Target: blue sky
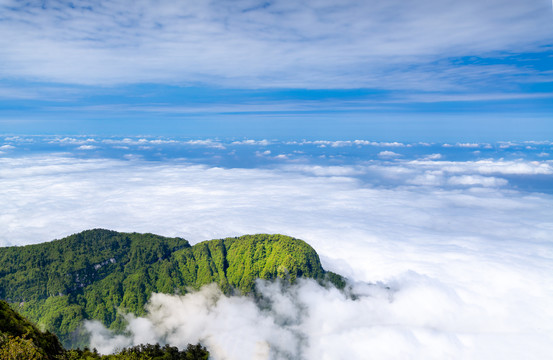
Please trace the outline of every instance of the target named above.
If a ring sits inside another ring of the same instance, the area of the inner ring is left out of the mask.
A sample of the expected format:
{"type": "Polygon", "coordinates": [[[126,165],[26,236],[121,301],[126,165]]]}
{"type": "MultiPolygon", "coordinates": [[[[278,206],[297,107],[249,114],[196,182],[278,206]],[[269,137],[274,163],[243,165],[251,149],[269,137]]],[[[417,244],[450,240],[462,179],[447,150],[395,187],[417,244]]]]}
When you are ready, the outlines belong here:
{"type": "Polygon", "coordinates": [[[175,135],[193,137],[310,138],[342,139],[363,138],[380,141],[466,141],[547,140],[553,137],[551,118],[553,111],[553,19],[550,0],[522,1],[394,1],[202,1],[195,3],[115,1],[52,1],[30,2],[2,0],[0,4],[0,133],[10,134],[175,135]]]}

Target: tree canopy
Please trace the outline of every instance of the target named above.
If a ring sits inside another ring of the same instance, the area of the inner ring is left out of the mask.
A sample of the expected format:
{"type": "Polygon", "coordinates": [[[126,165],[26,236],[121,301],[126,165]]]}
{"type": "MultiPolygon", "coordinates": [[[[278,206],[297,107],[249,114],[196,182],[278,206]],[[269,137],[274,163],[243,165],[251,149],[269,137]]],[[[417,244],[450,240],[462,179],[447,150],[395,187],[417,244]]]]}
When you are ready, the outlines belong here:
{"type": "Polygon", "coordinates": [[[0,298],[9,302],[19,311],[44,329],[56,333],[66,347],[85,346],[87,341],[81,325],[84,319],[95,319],[114,330],[123,330],[126,324],[120,310],[142,316],[145,311],[144,307],[152,293],[183,294],[214,282],[227,294],[236,292],[244,294],[253,292],[256,278],[267,279],[283,278],[293,283],[298,277],[308,277],[322,281],[326,278],[338,286],[343,285],[343,279],[336,274],[325,272],[314,249],[303,241],[288,236],[261,234],[205,241],[192,246],[183,238],[169,238],[151,234],[123,233],[95,228],[59,240],[35,245],[0,248],[0,298]]]}

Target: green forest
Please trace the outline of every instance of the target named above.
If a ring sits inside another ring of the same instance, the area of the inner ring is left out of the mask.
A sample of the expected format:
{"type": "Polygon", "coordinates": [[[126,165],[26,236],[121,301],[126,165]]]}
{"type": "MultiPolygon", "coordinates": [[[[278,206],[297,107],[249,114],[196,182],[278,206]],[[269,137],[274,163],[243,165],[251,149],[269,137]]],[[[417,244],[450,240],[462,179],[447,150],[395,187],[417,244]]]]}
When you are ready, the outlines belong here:
{"type": "Polygon", "coordinates": [[[183,294],[215,281],[226,294],[249,294],[253,292],[256,278],[269,279],[283,278],[292,283],[299,277],[308,277],[343,288],[345,282],[340,276],[324,270],[314,249],[302,240],[282,235],[272,235],[262,234],[206,241],[191,246],[185,239],[164,237],[151,234],[123,233],[100,229],[93,229],[43,244],[0,248],[0,298],[10,303],[12,307],[38,325],[40,329],[57,335],[64,346],[69,348],[84,347],[89,343],[82,325],[84,319],[96,319],[113,330],[122,331],[126,324],[121,312],[143,315],[145,305],[153,293],[183,294]]]}
{"type": "Polygon", "coordinates": [[[56,336],[49,332],[43,332],[22,316],[16,312],[4,301],[0,301],[0,359],[5,360],[122,360],[208,360],[209,352],[200,344],[190,345],[184,350],[166,345],[162,347],[158,344],[152,345],[146,344],[124,349],[117,354],[109,355],[101,355],[94,349],[76,349],[68,350],[64,349],[56,336]]]}

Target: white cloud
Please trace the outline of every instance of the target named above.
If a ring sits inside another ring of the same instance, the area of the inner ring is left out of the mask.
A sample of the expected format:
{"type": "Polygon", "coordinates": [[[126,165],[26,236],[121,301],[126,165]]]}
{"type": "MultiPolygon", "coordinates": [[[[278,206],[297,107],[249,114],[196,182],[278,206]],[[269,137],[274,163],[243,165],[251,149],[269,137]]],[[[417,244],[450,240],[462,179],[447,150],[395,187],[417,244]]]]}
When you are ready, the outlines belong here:
{"type": "Polygon", "coordinates": [[[408,147],[412,146],[410,144],[406,145],[402,143],[398,142],[381,142],[379,143],[374,143],[372,144],[377,146],[392,147],[402,147],[406,146],[408,147]]]}
{"type": "Polygon", "coordinates": [[[82,145],[77,148],[79,150],[92,150],[97,149],[97,146],[89,145],[82,145]]]}
{"type": "Polygon", "coordinates": [[[492,177],[488,177],[467,175],[463,175],[461,176],[453,176],[448,179],[448,183],[454,185],[468,185],[466,186],[475,185],[481,185],[487,187],[494,187],[507,185],[508,181],[504,179],[492,177]]]}
{"type": "Polygon", "coordinates": [[[480,144],[476,143],[458,143],[455,145],[459,147],[470,148],[476,148],[480,147],[480,144]]]}
{"type": "Polygon", "coordinates": [[[175,140],[167,140],[159,139],[156,139],[148,141],[152,144],[158,145],[159,144],[174,144],[179,143],[175,140]]]}
{"type": "Polygon", "coordinates": [[[154,299],[148,317],[131,322],[138,340],[118,339],[117,345],[141,340],[151,333],[161,337],[167,333],[171,342],[194,342],[192,328],[205,337],[214,354],[264,353],[267,341],[272,348],[284,347],[303,337],[289,339],[289,334],[304,334],[310,340],[297,346],[305,359],[337,358],[338,349],[352,358],[370,352],[380,359],[409,357],[435,359],[546,358],[551,354],[553,341],[553,252],[550,245],[553,232],[553,196],[545,194],[516,192],[498,174],[534,174],[551,175],[549,162],[499,161],[472,162],[416,161],[381,162],[349,167],[286,164],[281,167],[258,169],[228,169],[172,162],[121,161],[102,159],[79,159],[61,156],[0,158],[0,227],[0,244],[34,244],[90,228],[100,227],[123,231],[150,232],[187,238],[193,241],[252,233],[283,233],[307,240],[319,253],[325,268],[349,276],[360,299],[353,301],[307,282],[283,295],[269,287],[265,290],[278,305],[272,313],[264,313],[249,299],[210,298],[216,302],[204,303],[205,292],[180,298],[162,295],[154,299]],[[416,177],[428,177],[424,186],[404,184],[416,177]],[[235,330],[239,324],[243,337],[237,340],[235,330]],[[182,318],[195,319],[192,324],[178,321],[182,318]],[[380,180],[387,182],[385,187],[372,185],[380,180]],[[210,338],[209,333],[228,335],[210,338]],[[168,320],[168,312],[179,315],[168,320]],[[286,314],[289,322],[279,322],[286,314]],[[383,284],[368,287],[367,282],[383,284]]]}
{"type": "Polygon", "coordinates": [[[186,144],[193,145],[203,146],[208,147],[221,149],[225,149],[224,145],[218,141],[209,139],[205,139],[207,140],[190,140],[185,142],[186,144]]]}
{"type": "Polygon", "coordinates": [[[405,167],[432,170],[436,170],[453,174],[472,173],[483,175],[499,174],[500,175],[549,175],[553,174],[553,166],[551,162],[543,161],[527,161],[519,160],[515,161],[495,160],[485,160],[461,162],[447,161],[437,161],[416,160],[403,163],[405,167]]]}
{"type": "Polygon", "coordinates": [[[4,141],[13,143],[22,144],[27,144],[36,142],[34,137],[11,136],[5,136],[4,139],[4,141]]]}
{"type": "Polygon", "coordinates": [[[521,177],[539,175],[553,175],[553,167],[550,161],[528,161],[518,160],[514,161],[496,160],[462,161],[448,161],[432,160],[427,156],[420,160],[398,161],[393,166],[376,163],[369,164],[363,168],[359,168],[360,172],[373,177],[381,177],[397,185],[402,184],[429,186],[476,186],[495,187],[507,185],[508,181],[502,177],[514,176],[521,177]]]}
{"type": "MultiPolygon", "coordinates": [[[[304,145],[307,144],[313,144],[321,146],[341,147],[352,146],[364,146],[387,147],[409,147],[413,145],[408,144],[408,145],[398,142],[379,142],[357,139],[359,140],[340,140],[336,141],[322,140],[317,140],[311,141],[305,140],[298,143],[304,145]]],[[[298,144],[297,142],[288,142],[288,144],[298,144]]]]}
{"type": "Polygon", "coordinates": [[[256,156],[262,157],[264,156],[268,156],[272,153],[271,152],[270,150],[266,150],[262,152],[258,151],[255,152],[256,156]]]}
{"type": "MultiPolygon", "coordinates": [[[[532,338],[533,347],[529,350],[524,345],[529,336],[524,331],[532,331],[531,322],[540,321],[541,314],[534,309],[526,312],[525,318],[516,313],[506,315],[511,324],[504,324],[505,312],[519,306],[521,300],[529,307],[534,300],[528,295],[516,295],[517,299],[507,299],[492,311],[474,302],[501,301],[486,294],[465,294],[461,285],[456,288],[432,278],[412,272],[408,272],[390,281],[390,290],[383,285],[353,284],[351,291],[355,296],[355,300],[333,288],[323,288],[313,281],[307,280],[290,287],[283,287],[278,283],[257,282],[257,286],[262,299],[257,301],[250,297],[226,297],[214,286],[206,286],[198,292],[180,296],[154,294],[148,307],[148,315],[143,318],[132,318],[127,329],[130,334],[126,339],[127,344],[151,343],[163,341],[182,347],[189,343],[201,342],[209,348],[214,359],[263,359],[276,358],[299,359],[363,359],[369,351],[372,357],[379,359],[415,358],[434,359],[488,359],[491,354],[500,354],[503,359],[519,359],[521,354],[541,359],[551,347],[547,342],[551,335],[532,338]],[[523,346],[513,348],[513,341],[523,346]],[[502,342],[507,337],[510,343],[502,342]]],[[[86,325],[93,338],[90,345],[109,353],[126,341],[93,324],[86,325]]]]}
{"type": "Polygon", "coordinates": [[[431,154],[424,157],[424,159],[429,160],[438,160],[442,158],[443,157],[442,155],[438,153],[433,153],[435,154],[431,154]]]}
{"type": "Polygon", "coordinates": [[[137,140],[134,140],[130,138],[116,139],[111,139],[107,138],[109,139],[103,139],[102,142],[108,144],[112,145],[115,144],[136,145],[139,144],[137,140]]]}
{"type": "Polygon", "coordinates": [[[85,137],[74,138],[76,137],[54,137],[52,138],[44,137],[44,141],[46,141],[51,144],[59,143],[64,144],[76,144],[74,145],[82,144],[84,145],[94,143],[97,141],[93,138],[85,137]]]}
{"type": "Polygon", "coordinates": [[[499,52],[508,52],[515,48],[521,51],[540,51],[540,45],[549,44],[550,4],[535,2],[504,1],[468,2],[432,0],[407,4],[398,0],[384,2],[372,1],[345,1],[338,3],[314,1],[280,1],[257,7],[250,1],[177,3],[166,0],[155,3],[123,1],[104,3],[90,0],[71,5],[63,1],[54,1],[42,4],[24,3],[0,4],[3,15],[0,31],[4,36],[0,40],[1,77],[34,79],[63,83],[96,84],[159,83],[196,84],[200,82],[226,86],[273,87],[423,88],[429,90],[463,87],[467,81],[477,82],[494,76],[513,77],[530,70],[506,65],[453,65],[443,59],[467,56],[486,57],[499,52]]]}
{"type": "Polygon", "coordinates": [[[10,150],[15,149],[15,147],[11,145],[7,144],[5,145],[0,146],[0,150],[10,150]]]}
{"type": "MultiPolygon", "coordinates": [[[[535,161],[529,162],[520,161],[510,162],[506,161],[496,162],[490,160],[486,161],[480,161],[473,163],[479,173],[484,174],[501,174],[534,175],[538,174],[547,175],[553,174],[553,166],[549,163],[539,162],[535,161]]],[[[454,172],[455,168],[453,168],[451,172],[454,172]]]]}
{"type": "Polygon", "coordinates": [[[401,156],[401,155],[392,151],[382,151],[378,153],[378,156],[382,158],[393,158],[401,156]]]}
{"type": "Polygon", "coordinates": [[[510,141],[508,142],[499,142],[500,146],[498,146],[502,149],[505,149],[518,146],[519,144],[515,142],[510,141]]]}
{"type": "Polygon", "coordinates": [[[238,141],[234,141],[230,144],[233,145],[250,145],[267,146],[271,144],[268,140],[264,139],[259,141],[251,139],[247,139],[247,140],[238,141]]]}
{"type": "Polygon", "coordinates": [[[364,170],[360,167],[352,166],[330,166],[308,165],[286,165],[280,168],[287,171],[296,172],[303,172],[317,176],[352,176],[364,174],[364,170]]]}
{"type": "MultiPolygon", "coordinates": [[[[149,306],[150,314],[149,318],[134,319],[129,323],[129,328],[132,332],[132,339],[128,339],[134,344],[158,342],[162,339],[166,339],[169,343],[184,347],[189,343],[196,343],[201,341],[208,346],[214,359],[268,359],[269,345],[277,347],[282,351],[294,351],[301,339],[297,338],[291,328],[282,327],[277,315],[290,316],[286,311],[282,314],[268,314],[257,307],[251,299],[240,297],[225,297],[216,286],[206,286],[199,292],[180,297],[161,294],[154,295],[149,306]]],[[[111,345],[110,337],[106,334],[102,337],[96,335],[99,339],[98,344],[111,345]]],[[[102,334],[96,330],[93,334],[102,334]]],[[[93,341],[92,346],[96,345],[93,341]]]]}
{"type": "Polygon", "coordinates": [[[86,330],[90,335],[90,341],[99,352],[103,354],[111,353],[132,345],[132,340],[123,335],[114,335],[107,329],[98,321],[87,321],[84,325],[86,330]]]}
{"type": "Polygon", "coordinates": [[[128,160],[139,160],[143,158],[143,156],[138,154],[131,153],[129,154],[125,154],[123,157],[128,160]]]}
{"type": "Polygon", "coordinates": [[[443,175],[439,172],[434,172],[430,171],[423,174],[415,176],[407,181],[410,184],[418,185],[433,186],[439,186],[444,185],[445,180],[443,175]]]}
{"type": "Polygon", "coordinates": [[[162,139],[130,138],[114,138],[110,139],[105,139],[101,142],[111,145],[115,148],[128,148],[128,146],[140,146],[143,148],[148,148],[147,145],[174,145],[181,144],[195,146],[214,148],[225,149],[224,144],[217,140],[211,139],[202,139],[186,140],[180,141],[172,139],[162,139]]]}

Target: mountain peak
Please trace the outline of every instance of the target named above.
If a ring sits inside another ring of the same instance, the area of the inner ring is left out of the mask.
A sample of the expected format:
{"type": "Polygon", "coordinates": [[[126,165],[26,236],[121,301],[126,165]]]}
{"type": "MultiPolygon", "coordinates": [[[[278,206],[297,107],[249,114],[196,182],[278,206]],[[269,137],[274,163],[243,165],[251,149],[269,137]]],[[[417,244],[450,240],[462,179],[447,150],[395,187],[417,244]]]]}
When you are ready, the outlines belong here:
{"type": "Polygon", "coordinates": [[[288,236],[277,234],[260,234],[205,241],[192,246],[185,239],[164,237],[152,234],[124,233],[103,229],[91,229],[48,243],[19,247],[0,248],[0,298],[17,305],[19,310],[42,327],[56,333],[66,346],[83,345],[82,338],[79,334],[80,325],[84,319],[95,319],[116,330],[123,330],[125,322],[120,310],[138,315],[144,314],[144,307],[152,293],[182,294],[210,283],[217,283],[225,293],[249,293],[254,289],[256,278],[267,279],[284,278],[293,283],[299,276],[321,280],[328,276],[335,281],[337,275],[325,272],[316,251],[304,241],[288,236]]]}

